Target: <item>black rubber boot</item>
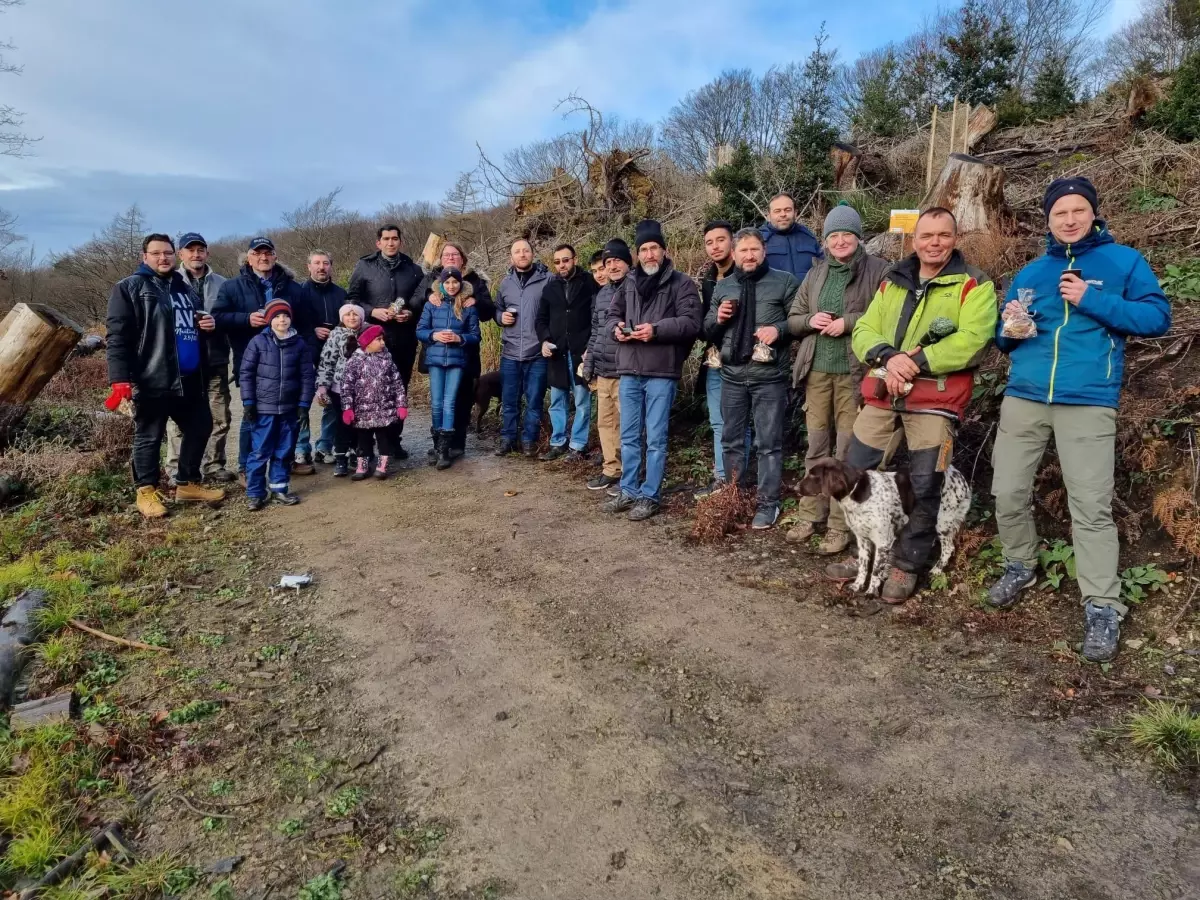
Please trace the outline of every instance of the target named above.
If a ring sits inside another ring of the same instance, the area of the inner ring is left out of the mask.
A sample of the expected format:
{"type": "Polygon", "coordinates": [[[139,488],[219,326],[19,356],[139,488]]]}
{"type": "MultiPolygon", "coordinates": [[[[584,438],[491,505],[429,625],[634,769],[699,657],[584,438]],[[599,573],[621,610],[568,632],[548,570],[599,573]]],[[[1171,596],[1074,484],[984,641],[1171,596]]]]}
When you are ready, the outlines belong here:
{"type": "Polygon", "coordinates": [[[431,427],[430,434],[432,442],[432,446],[427,452],[428,463],[433,466],[437,461],[439,455],[438,446],[439,432],[435,429],[431,427]]]}
{"type": "Polygon", "coordinates": [[[438,470],[448,469],[452,463],[450,453],[450,446],[453,439],[453,431],[442,431],[439,436],[440,440],[438,444],[438,460],[436,466],[438,470]]]}

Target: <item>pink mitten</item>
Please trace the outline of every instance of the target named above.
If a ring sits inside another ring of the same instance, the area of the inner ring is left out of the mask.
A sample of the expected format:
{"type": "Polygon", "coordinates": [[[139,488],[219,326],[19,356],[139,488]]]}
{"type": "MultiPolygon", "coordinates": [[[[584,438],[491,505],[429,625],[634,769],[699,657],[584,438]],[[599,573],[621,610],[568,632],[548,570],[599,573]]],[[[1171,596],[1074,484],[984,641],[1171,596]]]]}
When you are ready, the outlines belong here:
{"type": "Polygon", "coordinates": [[[348,426],[354,422],[355,416],[353,410],[348,409],[343,411],[342,418],[343,423],[348,426]]]}
{"type": "Polygon", "coordinates": [[[408,412],[407,407],[399,407],[396,411],[397,416],[399,420],[404,421],[407,417],[408,412]]]}

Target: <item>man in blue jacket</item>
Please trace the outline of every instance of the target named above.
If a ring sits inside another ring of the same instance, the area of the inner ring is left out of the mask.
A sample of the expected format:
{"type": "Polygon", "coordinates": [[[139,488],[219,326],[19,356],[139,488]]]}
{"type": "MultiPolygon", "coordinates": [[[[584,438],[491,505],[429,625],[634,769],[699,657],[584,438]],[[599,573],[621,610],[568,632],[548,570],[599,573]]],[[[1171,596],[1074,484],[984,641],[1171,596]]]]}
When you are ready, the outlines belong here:
{"type": "Polygon", "coordinates": [[[989,591],[989,601],[1000,608],[1014,605],[1021,591],[1035,583],[1038,541],[1031,505],[1032,484],[1048,441],[1053,434],[1069,502],[1077,575],[1086,610],[1082,656],[1096,663],[1112,659],[1117,654],[1120,623],[1129,610],[1120,600],[1118,536],[1111,510],[1114,481],[1116,420],[1127,335],[1146,337],[1164,334],[1171,325],[1171,308],[1146,260],[1135,250],[1116,243],[1098,214],[1096,188],[1084,177],[1052,181],[1042,202],[1049,229],[1046,254],[1021,269],[1010,287],[997,338],[997,347],[1010,355],[1011,362],[994,453],[994,493],[999,534],[1005,549],[1006,571],[989,591]],[[1027,306],[1038,333],[1026,338],[1004,324],[1027,306]]]}
{"type": "Polygon", "coordinates": [[[542,355],[542,343],[538,337],[536,324],[543,291],[549,282],[549,272],[543,264],[535,259],[529,240],[518,239],[511,245],[510,254],[512,265],[498,287],[495,302],[496,320],[502,329],[502,345],[500,365],[502,384],[501,427],[501,444],[495,455],[504,456],[516,452],[519,430],[522,452],[528,458],[535,458],[548,376],[548,362],[542,355]],[[525,405],[523,419],[519,408],[523,398],[525,405]]]}
{"type": "Polygon", "coordinates": [[[781,193],[771,199],[768,211],[768,220],[760,229],[766,250],[766,260],[769,268],[791,273],[800,284],[814,262],[823,258],[821,243],[811,231],[797,221],[795,201],[789,194],[781,193]]]}
{"type": "MultiPolygon", "coordinates": [[[[212,312],[218,331],[227,335],[232,349],[234,380],[239,381],[243,354],[248,344],[268,323],[265,317],[265,307],[273,299],[286,300],[292,308],[299,305],[298,288],[290,271],[278,263],[274,243],[268,238],[260,235],[250,241],[245,261],[237,277],[226,280],[221,286],[212,312]]],[[[244,482],[246,465],[251,449],[251,424],[244,416],[240,427],[238,469],[244,482]]]]}

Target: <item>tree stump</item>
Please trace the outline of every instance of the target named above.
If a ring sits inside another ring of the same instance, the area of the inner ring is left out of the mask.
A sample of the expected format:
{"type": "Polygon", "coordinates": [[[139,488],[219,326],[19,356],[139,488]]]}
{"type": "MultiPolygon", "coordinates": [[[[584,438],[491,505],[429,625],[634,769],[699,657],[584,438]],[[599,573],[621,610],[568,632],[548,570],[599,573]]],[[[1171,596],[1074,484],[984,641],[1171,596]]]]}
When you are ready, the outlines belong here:
{"type": "Polygon", "coordinates": [[[63,315],[45,306],[18,303],[0,323],[0,435],[23,417],[28,407],[58,370],[80,339],[82,330],[63,315]]]}
{"type": "Polygon", "coordinates": [[[1006,232],[1012,227],[1013,217],[1004,197],[1005,174],[1003,169],[966,154],[953,153],[920,205],[922,210],[942,206],[955,214],[960,234],[985,231],[1006,232]]]}
{"type": "Polygon", "coordinates": [[[993,108],[981,104],[972,110],[967,121],[966,132],[966,146],[968,151],[973,150],[989,134],[993,131],[998,123],[998,116],[993,108]]]}
{"type": "Polygon", "coordinates": [[[433,232],[430,232],[425,243],[422,253],[422,257],[427,269],[431,269],[437,266],[440,262],[441,253],[446,243],[446,238],[433,232]]]}
{"type": "Polygon", "coordinates": [[[857,189],[857,177],[861,152],[852,145],[836,141],[831,147],[830,154],[834,178],[834,185],[838,191],[851,191],[857,189]]]}

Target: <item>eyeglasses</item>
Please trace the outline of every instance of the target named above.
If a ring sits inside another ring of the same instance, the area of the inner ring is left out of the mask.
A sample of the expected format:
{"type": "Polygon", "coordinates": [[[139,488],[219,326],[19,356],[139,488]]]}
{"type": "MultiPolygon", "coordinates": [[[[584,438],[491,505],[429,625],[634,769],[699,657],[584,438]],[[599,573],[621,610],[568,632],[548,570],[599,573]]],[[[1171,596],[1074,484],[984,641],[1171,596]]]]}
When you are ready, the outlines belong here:
{"type": "Polygon", "coordinates": [[[565,257],[561,258],[557,258],[553,259],[554,264],[557,265],[569,263],[575,258],[573,257],[565,257]]]}
{"type": "Polygon", "coordinates": [[[176,251],[172,250],[169,250],[167,251],[149,251],[144,254],[147,256],[153,258],[164,258],[174,256],[176,251]]]}

